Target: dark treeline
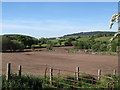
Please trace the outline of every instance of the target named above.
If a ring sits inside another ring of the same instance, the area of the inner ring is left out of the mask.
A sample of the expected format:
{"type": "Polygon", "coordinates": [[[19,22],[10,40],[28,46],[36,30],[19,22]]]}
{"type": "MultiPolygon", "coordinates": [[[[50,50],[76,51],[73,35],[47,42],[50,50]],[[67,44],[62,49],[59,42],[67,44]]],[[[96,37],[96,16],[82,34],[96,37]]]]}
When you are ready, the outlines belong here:
{"type": "Polygon", "coordinates": [[[101,31],[96,31],[92,32],[85,32],[77,33],[69,34],[62,36],[66,38],[67,37],[75,37],[80,36],[84,37],[89,36],[95,36],[99,34],[100,35],[107,35],[105,36],[109,35],[113,35],[117,32],[113,32],[101,31]]]}

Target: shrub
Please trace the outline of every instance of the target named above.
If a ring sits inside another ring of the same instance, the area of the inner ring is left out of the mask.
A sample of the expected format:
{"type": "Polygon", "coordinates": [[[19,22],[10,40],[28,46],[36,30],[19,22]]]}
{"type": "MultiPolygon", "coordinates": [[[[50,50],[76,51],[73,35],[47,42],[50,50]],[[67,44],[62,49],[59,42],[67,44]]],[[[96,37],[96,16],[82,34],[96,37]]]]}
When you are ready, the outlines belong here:
{"type": "Polygon", "coordinates": [[[111,48],[109,49],[113,52],[116,52],[118,44],[116,43],[118,42],[112,42],[111,44],[111,48]]]}
{"type": "Polygon", "coordinates": [[[79,79],[79,81],[81,81],[85,83],[96,84],[96,82],[94,81],[88,80],[84,80],[87,79],[97,80],[92,76],[88,75],[80,75],[79,77],[85,78],[85,79],[79,79]]]}
{"type": "Polygon", "coordinates": [[[12,74],[11,77],[12,78],[8,81],[5,80],[5,76],[3,76],[2,80],[3,78],[2,83],[2,90],[8,90],[6,89],[11,90],[12,90],[21,89],[19,90],[23,89],[27,89],[38,90],[42,89],[42,85],[43,81],[41,78],[30,75],[22,75],[20,79],[16,74],[12,74]]]}
{"type": "Polygon", "coordinates": [[[84,49],[85,46],[84,41],[81,41],[74,43],[76,49],[84,49]]]}
{"type": "Polygon", "coordinates": [[[49,41],[47,43],[46,49],[49,50],[53,50],[53,42],[49,41]]]}
{"type": "Polygon", "coordinates": [[[61,46],[63,41],[64,40],[58,40],[58,44],[61,46]]]}
{"type": "Polygon", "coordinates": [[[107,45],[105,44],[101,44],[100,47],[100,51],[107,51],[107,45]]]}
{"type": "Polygon", "coordinates": [[[39,45],[32,45],[31,48],[34,52],[34,49],[43,47],[39,45]]]}
{"type": "MultiPolygon", "coordinates": [[[[87,75],[80,75],[78,76],[82,78],[79,78],[78,82],[79,81],[85,83],[96,84],[96,82],[95,81],[87,80],[86,79],[89,79],[96,80],[93,76],[87,75]],[[85,79],[81,79],[84,78],[85,78],[85,79]]],[[[81,87],[82,86],[86,84],[76,83],[68,80],[64,80],[65,83],[72,85],[76,85],[81,87]]],[[[75,80],[76,78],[75,77],[67,76],[66,79],[75,80]]]]}
{"type": "MultiPolygon", "coordinates": [[[[96,51],[100,51],[100,47],[103,42],[99,41],[97,41],[91,46],[93,47],[91,47],[93,51],[98,52],[96,51]]],[[[101,46],[101,48],[102,48],[102,47],[101,46]]]]}
{"type": "Polygon", "coordinates": [[[69,39],[68,37],[64,43],[65,46],[72,46],[72,42],[77,40],[73,37],[69,37],[69,39]]]}
{"type": "Polygon", "coordinates": [[[83,41],[75,41],[71,43],[73,44],[74,48],[79,49],[91,49],[92,46],[94,42],[93,40],[87,40],[83,41]]]}
{"type": "Polygon", "coordinates": [[[39,45],[46,44],[47,43],[47,39],[45,38],[40,38],[39,41],[39,45]]]}

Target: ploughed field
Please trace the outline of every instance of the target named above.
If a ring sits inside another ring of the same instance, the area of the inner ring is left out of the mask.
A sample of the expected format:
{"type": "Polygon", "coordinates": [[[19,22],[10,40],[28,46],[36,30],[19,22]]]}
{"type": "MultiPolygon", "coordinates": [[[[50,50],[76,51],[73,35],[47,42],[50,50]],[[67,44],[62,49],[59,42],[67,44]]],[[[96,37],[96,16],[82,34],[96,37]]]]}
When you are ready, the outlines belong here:
{"type": "MultiPolygon", "coordinates": [[[[118,68],[118,56],[100,55],[85,54],[81,53],[71,53],[60,51],[38,51],[34,52],[26,52],[8,53],[2,53],[2,70],[4,74],[6,71],[7,63],[11,63],[12,64],[11,67],[12,72],[17,72],[18,68],[18,65],[22,65],[22,72],[24,73],[28,73],[38,75],[44,75],[45,68],[45,64],[49,65],[48,66],[48,67],[52,67],[58,69],[68,70],[75,71],[75,67],[80,67],[80,71],[83,72],[94,74],[92,73],[97,74],[97,69],[101,69],[102,70],[102,74],[112,73],[112,70],[118,68]]],[[[66,48],[61,48],[61,50],[64,49],[66,48]]]]}

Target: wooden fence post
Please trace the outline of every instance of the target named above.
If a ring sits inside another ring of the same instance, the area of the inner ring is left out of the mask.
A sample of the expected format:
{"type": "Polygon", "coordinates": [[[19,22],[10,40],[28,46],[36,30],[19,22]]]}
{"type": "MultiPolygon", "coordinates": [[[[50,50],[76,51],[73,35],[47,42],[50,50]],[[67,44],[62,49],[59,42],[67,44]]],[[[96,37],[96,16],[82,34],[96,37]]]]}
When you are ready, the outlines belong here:
{"type": "Polygon", "coordinates": [[[58,71],[58,78],[60,75],[60,68],[58,71]]]}
{"type": "Polygon", "coordinates": [[[116,75],[116,69],[113,70],[113,75],[116,75]]]}
{"type": "Polygon", "coordinates": [[[47,65],[46,63],[45,72],[45,74],[44,77],[46,81],[47,73],[47,65]]]}
{"type": "Polygon", "coordinates": [[[20,64],[18,67],[18,76],[21,77],[22,70],[22,66],[20,64]]]}
{"type": "MultiPolygon", "coordinates": [[[[98,69],[98,75],[101,75],[101,69],[98,69]]],[[[98,76],[98,80],[100,80],[100,78],[102,77],[98,76]]]]}
{"type": "Polygon", "coordinates": [[[76,67],[76,79],[79,80],[79,71],[80,71],[79,67],[76,67]]]}
{"type": "Polygon", "coordinates": [[[6,80],[8,80],[9,82],[11,70],[11,63],[7,63],[7,67],[6,76],[6,80]]]}
{"type": "Polygon", "coordinates": [[[50,83],[52,86],[53,74],[53,70],[50,66],[50,83]]]}

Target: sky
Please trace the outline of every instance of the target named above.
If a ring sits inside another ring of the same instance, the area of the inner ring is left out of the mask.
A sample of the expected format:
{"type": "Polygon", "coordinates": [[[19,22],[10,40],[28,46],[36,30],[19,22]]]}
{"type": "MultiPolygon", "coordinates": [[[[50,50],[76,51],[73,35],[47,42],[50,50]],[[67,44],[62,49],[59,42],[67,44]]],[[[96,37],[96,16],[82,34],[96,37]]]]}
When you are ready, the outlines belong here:
{"type": "Polygon", "coordinates": [[[4,2],[118,2],[120,0],[1,0],[4,2]]]}
{"type": "Polygon", "coordinates": [[[118,3],[116,2],[3,2],[2,5],[2,33],[0,34],[20,34],[32,36],[37,38],[44,37],[59,37],[67,34],[83,32],[92,31],[117,31],[117,24],[114,24],[113,28],[111,29],[109,29],[109,25],[111,16],[116,13],[118,12],[118,3]]]}

